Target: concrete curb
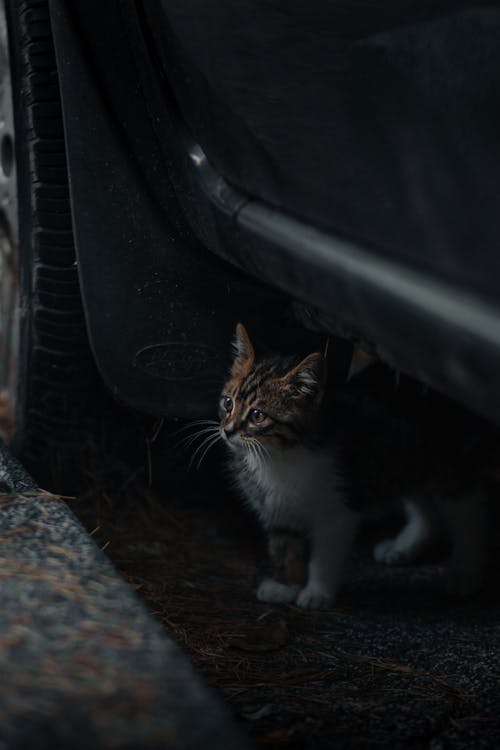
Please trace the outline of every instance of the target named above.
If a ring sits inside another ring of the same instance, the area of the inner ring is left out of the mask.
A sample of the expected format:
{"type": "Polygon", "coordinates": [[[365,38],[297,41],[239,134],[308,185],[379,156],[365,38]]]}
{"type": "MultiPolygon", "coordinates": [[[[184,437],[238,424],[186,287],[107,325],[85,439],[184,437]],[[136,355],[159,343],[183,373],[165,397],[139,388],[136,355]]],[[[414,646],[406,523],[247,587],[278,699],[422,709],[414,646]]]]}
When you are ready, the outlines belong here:
{"type": "Polygon", "coordinates": [[[221,701],[205,687],[185,656],[156,623],[71,512],[64,501],[38,490],[30,477],[0,441],[0,748],[51,748],[169,748],[243,750],[251,746],[228,715],[221,701]]]}

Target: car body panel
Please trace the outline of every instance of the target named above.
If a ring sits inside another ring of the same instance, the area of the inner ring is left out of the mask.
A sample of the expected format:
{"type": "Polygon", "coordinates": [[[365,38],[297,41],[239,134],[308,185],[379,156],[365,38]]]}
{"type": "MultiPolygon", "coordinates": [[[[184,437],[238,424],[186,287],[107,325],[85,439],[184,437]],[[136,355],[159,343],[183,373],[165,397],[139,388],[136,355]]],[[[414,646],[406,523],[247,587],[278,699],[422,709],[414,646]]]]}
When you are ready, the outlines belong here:
{"type": "MultiPolygon", "coordinates": [[[[345,197],[346,210],[357,211],[356,232],[333,231],[339,223],[332,208],[332,226],[294,209],[293,203],[263,193],[271,184],[266,176],[254,182],[243,170],[234,180],[209,137],[210,117],[196,140],[196,122],[188,120],[180,92],[185,72],[170,42],[172,31],[152,23],[156,12],[170,12],[171,4],[149,5],[110,2],[103,8],[95,3],[50,1],[59,64],[78,261],[89,332],[95,357],[105,381],[120,398],[139,409],[178,417],[209,413],[227,364],[229,341],[236,320],[249,322],[265,346],[304,350],[318,348],[320,339],[313,332],[302,337],[296,324],[356,339],[390,363],[492,418],[500,419],[500,403],[495,375],[500,357],[500,310],[495,301],[497,255],[487,241],[494,229],[490,222],[478,246],[484,285],[469,271],[449,231],[445,243],[451,252],[436,252],[439,230],[430,244],[413,227],[415,203],[409,202],[406,213],[397,207],[399,229],[390,243],[383,231],[393,231],[386,216],[377,232],[362,212],[378,213],[371,199],[375,194],[354,172],[345,197]],[[172,53],[175,59],[166,71],[166,61],[172,53]],[[413,242],[404,242],[409,231],[413,242]]],[[[453,201],[436,212],[440,225],[448,225],[457,207],[453,201]]],[[[388,166],[379,158],[362,167],[382,179],[388,166]]],[[[445,134],[434,143],[428,159],[442,151],[447,165],[453,163],[445,153],[447,139],[445,134]]],[[[488,203],[484,215],[489,222],[497,196],[487,181],[488,203]]],[[[464,204],[475,182],[462,181],[464,204]]],[[[474,222],[482,217],[480,201],[474,211],[474,222]]],[[[401,181],[388,184],[393,196],[401,181]]],[[[367,108],[359,116],[367,118],[374,112],[367,108]]],[[[348,174],[349,153],[342,168],[348,174]]],[[[255,165],[247,152],[250,172],[255,165]]],[[[245,164],[245,152],[235,155],[245,164]]],[[[400,23],[391,33],[402,34],[400,23]]],[[[330,168],[331,181],[339,179],[330,168]]],[[[497,156],[490,149],[491,165],[497,156]]],[[[223,125],[230,131],[231,119],[223,125]]]]}

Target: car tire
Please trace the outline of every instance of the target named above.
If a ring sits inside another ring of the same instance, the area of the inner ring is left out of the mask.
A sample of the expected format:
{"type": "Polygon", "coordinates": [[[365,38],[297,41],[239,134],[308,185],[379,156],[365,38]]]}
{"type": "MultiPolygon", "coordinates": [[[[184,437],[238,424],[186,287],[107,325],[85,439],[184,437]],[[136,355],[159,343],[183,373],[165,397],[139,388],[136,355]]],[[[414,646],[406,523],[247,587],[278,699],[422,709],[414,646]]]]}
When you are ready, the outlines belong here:
{"type": "Polygon", "coordinates": [[[10,364],[5,369],[3,386],[10,386],[13,395],[15,416],[12,449],[41,485],[60,490],[74,487],[86,462],[86,455],[95,448],[96,420],[100,412],[101,385],[92,357],[85,326],[72,227],[71,207],[66,162],[63,120],[48,3],[40,0],[5,0],[4,7],[9,48],[4,79],[10,76],[13,110],[13,134],[1,133],[0,153],[10,136],[17,180],[16,192],[18,223],[4,216],[14,261],[4,268],[2,287],[18,298],[18,315],[4,315],[3,359],[10,364]]]}

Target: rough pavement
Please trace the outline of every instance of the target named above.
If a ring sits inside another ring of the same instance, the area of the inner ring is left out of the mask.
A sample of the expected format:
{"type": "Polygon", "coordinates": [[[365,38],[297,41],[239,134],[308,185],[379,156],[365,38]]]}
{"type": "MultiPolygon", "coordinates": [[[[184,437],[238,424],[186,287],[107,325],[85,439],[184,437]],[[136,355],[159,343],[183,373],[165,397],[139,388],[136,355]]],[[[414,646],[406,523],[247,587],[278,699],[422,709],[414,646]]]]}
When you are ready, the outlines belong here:
{"type": "Polygon", "coordinates": [[[51,750],[71,748],[192,748],[244,748],[246,743],[231,721],[226,710],[203,685],[186,658],[152,618],[62,500],[39,490],[0,444],[0,747],[8,749],[51,750]]]}

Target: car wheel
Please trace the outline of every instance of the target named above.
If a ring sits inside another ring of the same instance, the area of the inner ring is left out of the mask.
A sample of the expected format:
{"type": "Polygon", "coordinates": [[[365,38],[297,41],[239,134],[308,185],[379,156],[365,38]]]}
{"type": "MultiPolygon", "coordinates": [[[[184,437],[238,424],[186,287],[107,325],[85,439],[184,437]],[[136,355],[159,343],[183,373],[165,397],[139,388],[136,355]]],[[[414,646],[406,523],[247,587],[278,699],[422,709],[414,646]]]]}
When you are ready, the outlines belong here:
{"type": "Polygon", "coordinates": [[[54,488],[66,487],[76,479],[94,433],[100,383],[93,363],[85,327],[72,228],[71,208],[66,165],[64,134],[55,55],[52,40],[48,3],[38,1],[0,0],[0,198],[1,274],[0,341],[2,362],[0,388],[9,389],[15,412],[12,447],[40,484],[54,488]]]}

